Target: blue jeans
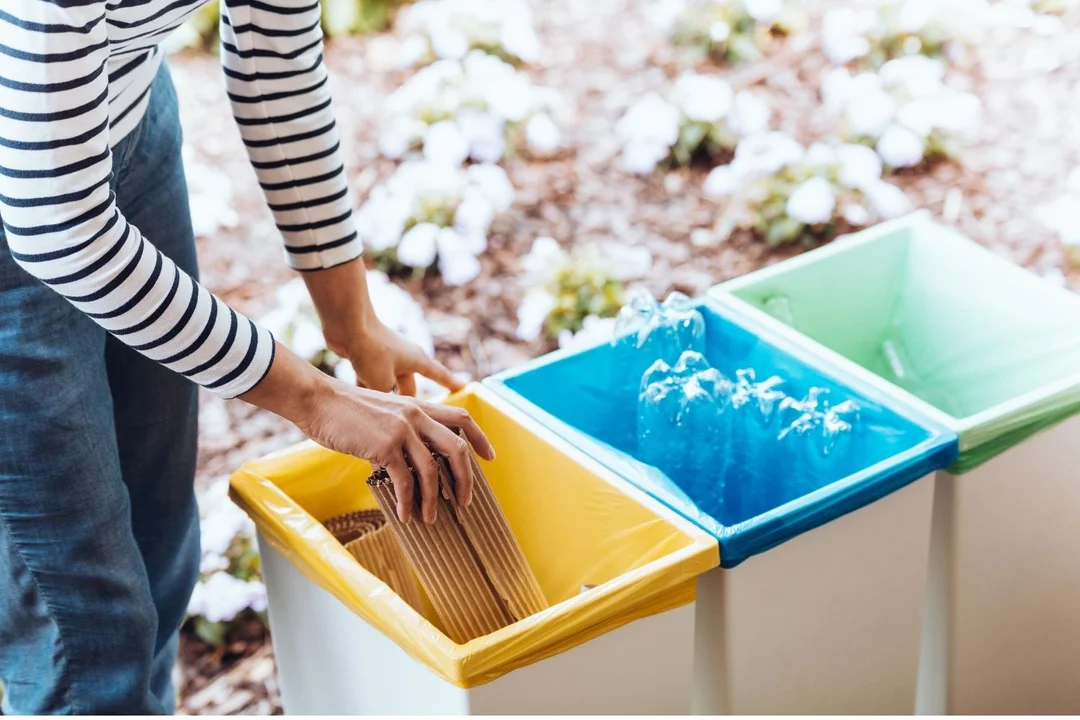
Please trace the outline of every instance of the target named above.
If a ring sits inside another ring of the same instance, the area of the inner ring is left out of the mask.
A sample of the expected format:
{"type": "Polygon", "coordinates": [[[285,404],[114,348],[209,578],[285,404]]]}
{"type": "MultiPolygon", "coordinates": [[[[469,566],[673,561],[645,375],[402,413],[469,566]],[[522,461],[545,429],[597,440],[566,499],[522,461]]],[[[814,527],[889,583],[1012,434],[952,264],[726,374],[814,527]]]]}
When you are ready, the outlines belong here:
{"type": "MultiPolygon", "coordinates": [[[[179,628],[199,572],[199,518],[193,489],[197,434],[197,387],[132,351],[16,265],[0,231],[0,676],[5,686],[3,713],[162,714],[175,710],[171,674],[176,659],[179,628]]],[[[194,277],[196,257],[183,168],[177,99],[167,69],[163,66],[152,86],[148,113],[136,130],[115,147],[112,183],[120,210],[152,243],[194,277]]]]}

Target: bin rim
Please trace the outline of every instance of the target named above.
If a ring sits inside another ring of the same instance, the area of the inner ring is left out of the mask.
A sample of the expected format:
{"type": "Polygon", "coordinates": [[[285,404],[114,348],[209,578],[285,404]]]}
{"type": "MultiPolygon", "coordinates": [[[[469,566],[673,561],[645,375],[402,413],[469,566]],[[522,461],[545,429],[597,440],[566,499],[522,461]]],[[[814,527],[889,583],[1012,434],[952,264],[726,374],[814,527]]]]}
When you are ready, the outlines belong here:
{"type": "MultiPolygon", "coordinates": [[[[1080,370],[1072,374],[964,417],[957,417],[934,406],[907,390],[892,383],[816,340],[796,330],[735,294],[739,290],[786,273],[792,269],[810,266],[853,248],[880,242],[899,230],[929,227],[941,232],[940,241],[962,243],[972,252],[981,253],[1017,273],[1017,278],[1042,283],[1037,277],[951,229],[934,221],[927,211],[920,211],[897,219],[881,223],[795,257],[713,286],[707,293],[711,299],[749,318],[755,323],[840,367],[848,373],[958,434],[960,453],[980,447],[1024,426],[1041,405],[1060,395],[1080,392],[1080,370]]],[[[1058,294],[1069,302],[1080,305],[1080,298],[1070,291],[1045,283],[1044,291],[1058,294]]]]}
{"type": "MultiPolygon", "coordinates": [[[[694,601],[693,584],[698,576],[719,566],[719,547],[715,538],[679,513],[620,478],[610,469],[533,419],[489,388],[475,382],[450,397],[457,398],[474,395],[568,456],[586,470],[648,510],[656,519],[668,523],[688,539],[685,545],[606,582],[554,604],[546,610],[463,644],[456,643],[394,595],[401,613],[415,615],[415,621],[427,627],[423,633],[438,636],[437,647],[428,647],[428,658],[422,661],[432,670],[459,688],[468,689],[494,680],[506,673],[542,659],[534,657],[515,664],[515,647],[525,635],[536,632],[540,625],[581,614],[584,608],[614,603],[645,577],[672,572],[681,566],[679,582],[656,590],[639,601],[677,602],[654,612],[674,609],[694,601]],[[472,663],[498,666],[480,673],[470,667],[472,663]],[[691,583],[690,592],[674,595],[673,590],[691,583]]],[[[246,462],[230,475],[230,493],[237,504],[275,533],[289,530],[288,519],[275,509],[249,501],[253,490],[270,494],[280,507],[290,506],[310,519],[321,528],[321,520],[312,516],[273,481],[270,476],[281,472],[279,463],[283,460],[304,463],[306,458],[338,454],[309,440],[304,441],[246,462]],[[278,473],[267,472],[274,467],[278,473]]],[[[343,562],[367,581],[393,594],[385,584],[354,561],[350,564],[351,554],[343,546],[333,548],[337,563],[316,557],[318,569],[333,572],[343,562]]],[[[611,631],[637,618],[600,618],[579,632],[588,639],[611,631]]],[[[554,646],[556,655],[568,641],[564,638],[554,646]]],[[[333,591],[339,602],[346,600],[333,591]]],[[[260,536],[264,535],[264,526],[259,526],[260,536]]]]}
{"type": "MultiPolygon", "coordinates": [[[[710,516],[678,507],[670,508],[715,537],[720,544],[720,567],[732,568],[745,560],[879,499],[946,466],[958,456],[957,433],[934,417],[899,402],[874,384],[831,365],[790,338],[735,312],[709,296],[695,301],[695,307],[707,307],[725,320],[752,333],[773,347],[791,355],[817,373],[841,384],[925,431],[927,437],[910,448],[735,525],[724,525],[710,516]]],[[[607,342],[602,340],[574,350],[558,350],[519,367],[504,371],[483,380],[508,401],[573,444],[578,444],[601,463],[606,464],[625,482],[666,505],[664,498],[638,485],[631,477],[641,473],[634,468],[651,467],[637,460],[631,462],[618,457],[602,443],[541,408],[512,389],[507,381],[531,371],[603,345],[607,342]]]]}

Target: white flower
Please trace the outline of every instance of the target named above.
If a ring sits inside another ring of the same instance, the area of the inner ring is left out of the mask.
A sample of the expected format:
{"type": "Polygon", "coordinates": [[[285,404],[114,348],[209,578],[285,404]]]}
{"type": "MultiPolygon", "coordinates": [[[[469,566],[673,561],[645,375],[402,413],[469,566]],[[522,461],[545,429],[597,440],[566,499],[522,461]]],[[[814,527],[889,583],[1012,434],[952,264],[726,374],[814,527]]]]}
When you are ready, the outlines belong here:
{"type": "Polygon", "coordinates": [[[846,103],[845,116],[851,133],[858,136],[878,137],[891,122],[896,111],[896,102],[892,96],[881,90],[870,90],[854,94],[846,103]]]}
{"type": "Polygon", "coordinates": [[[542,157],[550,156],[558,150],[562,141],[560,130],[546,113],[539,113],[532,116],[526,124],[525,129],[526,144],[530,151],[535,155],[542,157]]]}
{"type": "Polygon", "coordinates": [[[655,147],[662,146],[666,149],[677,143],[680,129],[680,119],[678,109],[655,93],[650,93],[631,106],[615,126],[615,135],[625,142],[655,147]]]}
{"type": "Polygon", "coordinates": [[[823,101],[829,110],[835,112],[840,111],[850,98],[853,87],[853,77],[850,71],[843,67],[837,67],[823,74],[821,92],[823,101]]]}
{"type": "Polygon", "coordinates": [[[384,273],[377,271],[368,271],[367,276],[368,291],[372,306],[378,319],[385,325],[423,349],[429,356],[434,354],[434,343],[430,329],[425,319],[422,307],[408,292],[391,282],[384,273]]]}
{"type": "Polygon", "coordinates": [[[605,243],[598,250],[597,264],[603,266],[611,278],[621,281],[644,277],[652,267],[652,255],[646,248],[638,246],[632,246],[620,243],[605,243]]]}
{"type": "Polygon", "coordinates": [[[743,138],[737,145],[733,162],[740,173],[755,177],[774,173],[786,166],[799,161],[805,155],[801,145],[788,134],[780,132],[768,132],[743,138]]]}
{"type": "Polygon", "coordinates": [[[259,612],[264,611],[267,605],[266,590],[262,582],[241,580],[224,572],[218,572],[211,575],[207,580],[196,585],[188,605],[188,614],[195,616],[201,616],[212,622],[225,622],[233,619],[244,610],[249,609],[259,612]]]}
{"type": "Polygon", "coordinates": [[[225,556],[211,553],[204,553],[201,559],[199,571],[200,575],[208,575],[212,573],[227,570],[230,564],[229,560],[225,556]]]}
{"type": "Polygon", "coordinates": [[[436,238],[440,231],[439,226],[429,222],[424,222],[416,225],[404,234],[397,248],[397,258],[404,265],[415,268],[426,268],[433,264],[436,258],[436,238]]]}
{"type": "Polygon", "coordinates": [[[1080,194],[1080,167],[1076,167],[1071,170],[1066,179],[1066,188],[1069,193],[1076,194],[1080,194]]]}
{"type": "Polygon", "coordinates": [[[571,351],[581,350],[605,342],[610,342],[614,334],[616,318],[603,318],[593,315],[584,317],[582,329],[575,334],[566,329],[559,333],[558,342],[560,349],[571,351]]]}
{"type": "Polygon", "coordinates": [[[478,192],[469,192],[455,211],[453,228],[463,237],[467,240],[471,252],[475,255],[479,254],[487,248],[487,235],[496,213],[491,203],[485,196],[478,192]]]}
{"type": "Polygon", "coordinates": [[[934,3],[927,0],[903,0],[900,7],[898,26],[901,31],[907,33],[918,34],[930,22],[934,15],[934,3]]]}
{"type": "Polygon", "coordinates": [[[425,159],[434,162],[452,165],[460,165],[469,157],[470,145],[468,140],[455,123],[450,121],[442,121],[430,126],[427,130],[424,140],[423,152],[425,159]]]}
{"type": "Polygon", "coordinates": [[[864,35],[875,21],[875,10],[863,9],[857,10],[846,7],[830,9],[824,16],[822,22],[822,43],[825,54],[834,64],[841,65],[866,55],[870,50],[870,43],[864,35]]]}
{"type": "Polygon", "coordinates": [[[847,204],[842,211],[842,216],[844,220],[853,226],[865,226],[870,220],[870,215],[868,210],[863,206],[859,204],[847,204]]]}
{"type": "Polygon", "coordinates": [[[317,322],[305,315],[301,314],[294,319],[291,336],[287,345],[298,355],[306,360],[311,360],[324,350],[326,346],[322,332],[317,322]]]}
{"type": "Polygon", "coordinates": [[[508,178],[504,169],[498,165],[485,163],[470,166],[467,170],[467,181],[470,187],[481,193],[490,203],[496,213],[504,212],[508,210],[512,204],[514,196],[514,189],[508,178]]]}
{"type": "Polygon", "coordinates": [[[469,41],[466,35],[457,29],[446,25],[431,28],[431,45],[436,56],[442,59],[451,59],[455,60],[464,58],[469,50],[469,41]]]}
{"type": "Polygon", "coordinates": [[[380,135],[378,142],[378,149],[383,156],[392,159],[400,159],[406,155],[412,147],[420,142],[423,138],[426,128],[424,124],[411,118],[401,118],[391,124],[386,131],[380,135]]]}
{"type": "Polygon", "coordinates": [[[718,199],[735,194],[741,185],[741,178],[734,165],[723,165],[713,169],[706,178],[703,185],[703,194],[710,199],[718,199]]]}
{"type": "Polygon", "coordinates": [[[910,211],[910,203],[901,189],[894,185],[882,181],[866,187],[863,191],[876,213],[884,219],[892,219],[905,214],[910,211]]]}
{"type": "Polygon", "coordinates": [[[783,9],[783,0],[743,0],[744,6],[751,17],[757,21],[763,23],[771,23],[779,17],[783,9]]]}
{"type": "Polygon", "coordinates": [[[631,141],[624,148],[619,161],[620,168],[627,172],[642,175],[650,175],[656,167],[668,154],[670,150],[669,146],[647,141],[631,141]]]}
{"type": "Polygon", "coordinates": [[[709,36],[711,41],[718,44],[726,42],[730,36],[731,32],[730,25],[723,21],[716,21],[711,23],[708,30],[709,36]]]}
{"type": "Polygon", "coordinates": [[[470,250],[468,241],[452,228],[443,228],[439,233],[437,239],[439,258],[439,271],[447,285],[464,285],[477,277],[482,269],[479,262],[470,250]]]}
{"type": "Polygon", "coordinates": [[[348,360],[342,360],[334,368],[334,377],[348,385],[353,386],[357,384],[357,378],[355,369],[348,360]]]}
{"type": "Polygon", "coordinates": [[[714,77],[704,76],[691,71],[685,71],[677,80],[671,92],[671,101],[689,119],[696,122],[715,123],[725,117],[731,109],[734,96],[731,86],[724,80],[714,77]]]}
{"type": "Polygon", "coordinates": [[[947,95],[939,100],[937,127],[948,133],[953,133],[969,139],[975,135],[981,122],[981,104],[978,98],[970,93],[956,93],[947,95]]]}
{"type": "Polygon", "coordinates": [[[837,152],[829,145],[824,142],[818,141],[811,144],[805,153],[804,162],[813,166],[831,166],[837,164],[837,152]]]}
{"type": "Polygon", "coordinates": [[[881,136],[876,145],[877,152],[886,164],[894,168],[913,167],[922,162],[924,154],[923,139],[910,129],[901,125],[893,124],[881,136]]]}
{"type": "Polygon", "coordinates": [[[938,93],[941,89],[941,83],[945,73],[945,66],[942,61],[919,54],[915,54],[887,61],[879,70],[879,76],[885,85],[903,88],[908,95],[915,98],[938,93]]]}
{"type": "Polygon", "coordinates": [[[522,268],[527,277],[531,282],[543,284],[550,280],[559,266],[565,262],[568,256],[554,239],[548,236],[540,236],[535,238],[530,250],[522,259],[522,268]]]}
{"type": "Polygon", "coordinates": [[[752,135],[767,132],[769,127],[770,109],[757,95],[744,91],[735,94],[728,122],[729,128],[740,136],[752,135]]]}
{"type": "Polygon", "coordinates": [[[203,556],[224,556],[237,536],[251,536],[254,531],[254,524],[244,511],[235,505],[228,496],[228,480],[220,480],[199,495],[201,544],[203,556]]]}
{"type": "Polygon", "coordinates": [[[458,115],[458,125],[467,141],[469,150],[469,156],[478,162],[487,163],[494,163],[501,160],[505,152],[505,121],[492,113],[463,108],[458,115]]]}
{"type": "Polygon", "coordinates": [[[927,138],[935,127],[939,113],[937,99],[933,98],[925,98],[906,103],[899,108],[896,118],[897,122],[923,138],[927,138]]]}
{"type": "Polygon", "coordinates": [[[376,251],[385,250],[396,246],[412,211],[411,198],[391,194],[386,187],[379,186],[373,189],[368,199],[355,215],[358,232],[366,247],[376,251]]]}
{"type": "Polygon", "coordinates": [[[837,150],[837,156],[839,163],[839,179],[841,183],[850,188],[862,188],[880,180],[882,172],[882,158],[871,149],[865,146],[857,144],[843,144],[837,150]]]}
{"type": "Polygon", "coordinates": [[[406,69],[415,67],[419,64],[428,56],[429,50],[429,43],[425,38],[419,35],[412,35],[405,38],[401,43],[398,49],[398,53],[397,64],[399,69],[406,69]]]}
{"type": "Polygon", "coordinates": [[[825,223],[832,219],[833,212],[835,208],[835,199],[831,185],[823,178],[813,177],[803,182],[792,192],[787,201],[785,210],[788,216],[800,222],[810,225],[825,223]]]}
{"type": "Polygon", "coordinates": [[[525,63],[535,62],[540,56],[540,42],[530,22],[519,22],[504,23],[501,38],[501,44],[508,54],[518,58],[525,63]]]}
{"type": "Polygon", "coordinates": [[[543,330],[543,325],[556,304],[556,298],[543,287],[537,287],[530,290],[525,296],[517,311],[518,327],[516,333],[518,338],[527,342],[531,342],[539,338],[543,330]]]}

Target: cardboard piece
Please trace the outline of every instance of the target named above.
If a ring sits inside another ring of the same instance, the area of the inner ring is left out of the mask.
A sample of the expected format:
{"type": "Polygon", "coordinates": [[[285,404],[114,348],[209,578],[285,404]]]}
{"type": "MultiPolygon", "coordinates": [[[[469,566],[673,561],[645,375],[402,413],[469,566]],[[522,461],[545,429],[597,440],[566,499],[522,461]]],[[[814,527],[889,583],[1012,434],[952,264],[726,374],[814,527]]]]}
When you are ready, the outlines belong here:
{"type": "Polygon", "coordinates": [[[367,481],[370,488],[429,598],[447,635],[460,645],[548,608],[548,603],[478,463],[472,459],[473,487],[471,505],[466,508],[457,505],[454,478],[445,457],[435,455],[440,477],[436,522],[430,525],[421,522],[418,508],[411,523],[403,524],[397,519],[396,498],[391,480],[384,469],[376,470],[367,481]]]}
{"type": "Polygon", "coordinates": [[[421,615],[425,617],[425,605],[414,572],[387,523],[384,514],[378,510],[364,510],[330,518],[323,523],[333,536],[345,546],[362,567],[379,579],[421,615]]]}

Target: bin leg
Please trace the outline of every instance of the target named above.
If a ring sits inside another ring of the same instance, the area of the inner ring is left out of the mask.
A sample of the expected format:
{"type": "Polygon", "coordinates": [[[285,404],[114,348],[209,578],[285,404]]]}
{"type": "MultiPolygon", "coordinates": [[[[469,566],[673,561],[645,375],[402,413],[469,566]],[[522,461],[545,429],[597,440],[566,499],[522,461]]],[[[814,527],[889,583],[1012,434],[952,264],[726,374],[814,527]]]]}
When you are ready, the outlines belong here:
{"type": "Polygon", "coordinates": [[[944,715],[948,708],[948,687],[947,676],[949,663],[950,633],[953,626],[951,596],[955,539],[954,516],[956,479],[948,473],[938,471],[934,480],[934,495],[926,598],[916,700],[916,713],[920,715],[944,715]]]}
{"type": "Polygon", "coordinates": [[[726,586],[729,573],[719,567],[699,577],[697,585],[694,656],[693,715],[724,715],[731,714],[729,687],[730,670],[729,665],[729,633],[726,624],[731,613],[728,607],[728,592],[726,586]]]}

